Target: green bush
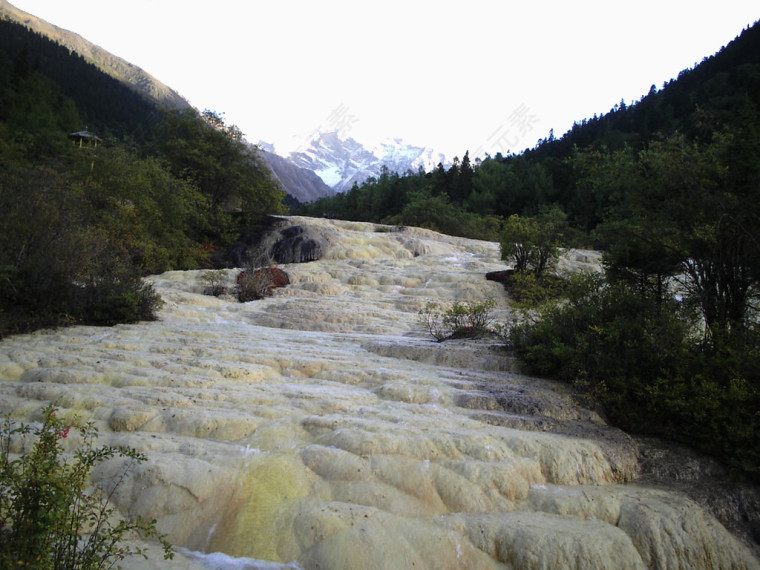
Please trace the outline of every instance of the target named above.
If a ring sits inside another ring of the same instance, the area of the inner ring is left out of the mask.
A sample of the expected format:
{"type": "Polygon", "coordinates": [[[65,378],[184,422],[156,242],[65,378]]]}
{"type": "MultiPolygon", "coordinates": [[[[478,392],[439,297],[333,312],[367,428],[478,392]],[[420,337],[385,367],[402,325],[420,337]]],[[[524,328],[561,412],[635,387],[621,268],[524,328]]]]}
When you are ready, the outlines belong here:
{"type": "Polygon", "coordinates": [[[517,308],[532,308],[546,302],[555,301],[563,296],[567,285],[567,279],[552,273],[544,273],[539,276],[532,272],[515,272],[509,275],[504,283],[505,288],[517,308]]]}
{"type": "Polygon", "coordinates": [[[225,270],[209,270],[200,277],[204,285],[204,294],[217,297],[226,294],[227,290],[226,283],[227,279],[225,270]]]}
{"type": "Polygon", "coordinates": [[[84,287],[78,288],[73,296],[75,300],[72,304],[71,313],[76,315],[78,321],[86,324],[111,326],[120,323],[130,323],[155,320],[157,311],[164,302],[155,291],[152,285],[134,277],[127,277],[122,279],[115,279],[84,287]]]}
{"type": "Polygon", "coordinates": [[[564,238],[567,226],[566,216],[559,208],[543,209],[537,218],[524,217],[514,214],[506,220],[500,236],[501,258],[512,263],[516,272],[532,271],[536,277],[541,277],[546,271],[551,270],[559,259],[559,248],[564,238]]]}
{"type": "Polygon", "coordinates": [[[516,350],[534,371],[573,382],[584,391],[603,401],[608,412],[621,416],[631,416],[630,402],[640,397],[646,386],[662,376],[672,377],[682,370],[690,330],[687,322],[679,317],[676,303],[658,307],[622,286],[608,284],[599,273],[572,276],[567,285],[567,296],[562,301],[541,306],[537,315],[514,326],[510,333],[510,340],[516,350]]]}
{"type": "Polygon", "coordinates": [[[493,298],[480,302],[455,302],[448,308],[444,308],[439,304],[432,302],[427,303],[425,307],[418,312],[420,321],[434,338],[440,342],[452,338],[474,338],[491,332],[492,318],[491,313],[495,305],[493,298]]]}
{"type": "MultiPolygon", "coordinates": [[[[151,284],[145,282],[136,275],[111,276],[86,284],[78,284],[67,281],[68,276],[57,272],[46,272],[43,267],[39,272],[27,272],[23,275],[13,271],[4,272],[7,279],[0,284],[0,293],[7,291],[5,303],[0,302],[0,338],[7,334],[23,333],[39,328],[81,324],[109,326],[119,323],[130,323],[155,320],[163,301],[151,284]]],[[[4,275],[3,268],[0,267],[0,280],[4,275]]]]}
{"type": "Polygon", "coordinates": [[[459,206],[450,202],[446,195],[433,196],[427,188],[413,195],[402,211],[397,214],[382,218],[381,223],[400,226],[412,226],[425,228],[449,235],[467,237],[475,239],[490,240],[496,240],[502,220],[493,216],[482,216],[462,210],[459,206]]]}
{"type": "Polygon", "coordinates": [[[124,447],[93,447],[98,432],[91,423],[81,426],[67,426],[56,414],[55,408],[51,405],[44,409],[42,425],[35,428],[25,425],[15,426],[8,418],[4,423],[0,440],[0,568],[33,568],[39,570],[60,570],[113,568],[119,560],[136,555],[148,558],[142,548],[124,543],[133,536],[158,539],[162,545],[165,559],[173,558],[171,546],[157,530],[154,521],[132,520],[116,520],[114,507],[109,504],[109,497],[90,485],[90,474],[95,465],[119,456],[128,459],[114,484],[117,488],[133,466],[146,459],[136,450],[124,447]],[[77,434],[82,444],[71,454],[65,453],[62,441],[77,434]]]}
{"type": "Polygon", "coordinates": [[[693,326],[693,317],[675,300],[644,296],[622,284],[610,284],[600,275],[574,276],[567,284],[567,297],[559,302],[541,305],[509,330],[508,340],[533,373],[561,379],[572,383],[585,403],[601,410],[614,425],[631,432],[659,436],[688,444],[719,459],[736,472],[760,481],[760,366],[760,334],[751,334],[725,339],[717,351],[693,326]]]}

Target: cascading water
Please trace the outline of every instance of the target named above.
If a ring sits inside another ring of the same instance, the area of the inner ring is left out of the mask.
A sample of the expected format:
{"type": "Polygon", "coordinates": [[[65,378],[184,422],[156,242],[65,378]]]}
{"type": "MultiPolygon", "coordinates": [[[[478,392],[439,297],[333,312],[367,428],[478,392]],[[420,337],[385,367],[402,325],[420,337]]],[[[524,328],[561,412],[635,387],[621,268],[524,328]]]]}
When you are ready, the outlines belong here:
{"type": "MultiPolygon", "coordinates": [[[[308,264],[284,265],[292,284],[264,300],[239,305],[234,299],[203,296],[201,272],[171,272],[150,278],[166,302],[159,321],[104,329],[81,327],[14,337],[0,343],[1,411],[29,421],[46,402],[55,402],[64,416],[96,421],[103,443],[131,445],[150,457],[116,492],[115,500],[123,513],[157,519],[159,528],[180,548],[170,567],[331,568],[759,568],[751,549],[686,494],[641,482],[640,448],[637,442],[574,402],[566,386],[520,375],[509,357],[487,341],[431,341],[416,316],[428,301],[496,299],[496,317],[506,320],[510,307],[501,286],[483,279],[486,272],[502,269],[497,244],[449,237],[418,229],[376,232],[373,224],[297,219],[331,235],[325,258],[308,264]]],[[[95,481],[108,481],[120,466],[113,461],[94,472],[95,481]]],[[[594,254],[566,258],[566,265],[593,267],[594,254]]],[[[127,562],[126,567],[168,567],[157,555],[149,562],[127,562]]]]}

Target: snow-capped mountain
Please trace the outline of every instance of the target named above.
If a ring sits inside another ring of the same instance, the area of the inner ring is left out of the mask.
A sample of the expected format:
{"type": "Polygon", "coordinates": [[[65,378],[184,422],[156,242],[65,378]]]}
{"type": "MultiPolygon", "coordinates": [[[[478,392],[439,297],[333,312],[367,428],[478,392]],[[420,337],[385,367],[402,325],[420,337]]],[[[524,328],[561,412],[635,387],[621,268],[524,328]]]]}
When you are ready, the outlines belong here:
{"type": "Polygon", "coordinates": [[[269,168],[274,178],[278,181],[285,192],[300,202],[306,203],[314,201],[322,197],[334,195],[336,192],[311,170],[299,167],[289,160],[275,153],[273,145],[259,145],[258,154],[265,162],[269,168]]]}
{"type": "Polygon", "coordinates": [[[380,143],[371,149],[372,154],[380,158],[381,163],[387,167],[390,171],[402,174],[409,170],[416,171],[421,167],[426,172],[434,169],[440,163],[447,167],[450,163],[443,154],[430,148],[405,144],[401,138],[394,138],[380,143]]]}
{"type": "Polygon", "coordinates": [[[336,192],[348,191],[356,183],[360,183],[373,176],[379,176],[384,165],[389,171],[401,174],[409,170],[416,171],[421,167],[426,171],[432,170],[439,163],[447,164],[445,156],[430,149],[406,144],[400,139],[391,139],[369,148],[351,138],[342,139],[336,131],[324,133],[318,133],[305,149],[290,153],[288,159],[297,166],[314,172],[329,186],[336,192]]]}

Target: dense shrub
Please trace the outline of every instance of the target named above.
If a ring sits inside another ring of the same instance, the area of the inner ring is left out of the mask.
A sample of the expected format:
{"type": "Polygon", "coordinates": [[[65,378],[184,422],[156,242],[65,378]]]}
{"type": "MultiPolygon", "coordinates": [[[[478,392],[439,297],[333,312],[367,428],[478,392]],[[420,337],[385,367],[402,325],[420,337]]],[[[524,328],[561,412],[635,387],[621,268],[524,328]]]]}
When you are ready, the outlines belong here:
{"type": "Polygon", "coordinates": [[[76,320],[85,324],[110,326],[120,323],[130,323],[155,320],[157,311],[164,302],[155,291],[152,285],[136,277],[121,278],[83,287],[77,287],[73,296],[75,300],[70,311],[76,315],[76,320]]]}
{"type": "Polygon", "coordinates": [[[581,275],[570,280],[566,300],[541,306],[510,330],[509,341],[534,373],[570,381],[589,404],[599,407],[612,423],[631,432],[662,436],[689,444],[722,460],[730,467],[753,478],[760,478],[760,417],[757,412],[760,406],[760,352],[756,333],[725,340],[717,351],[692,324],[694,320],[675,299],[654,301],[621,284],[609,284],[602,275],[581,275]]]}
{"type": "Polygon", "coordinates": [[[439,196],[434,196],[426,189],[412,195],[409,202],[400,213],[380,219],[383,223],[395,225],[422,227],[449,235],[460,236],[476,239],[492,240],[496,239],[501,220],[491,216],[482,216],[468,212],[455,204],[451,203],[445,195],[439,196]]]}
{"type": "Polygon", "coordinates": [[[503,283],[505,289],[514,303],[518,307],[533,307],[542,303],[559,299],[564,293],[567,286],[567,279],[554,273],[544,273],[537,277],[534,272],[511,272],[504,278],[503,283]]]}
{"type": "Polygon", "coordinates": [[[427,303],[425,307],[418,312],[419,319],[431,335],[439,342],[452,338],[474,338],[491,332],[492,318],[492,311],[495,305],[493,298],[480,302],[454,302],[450,307],[445,308],[439,304],[432,302],[427,303]]]}

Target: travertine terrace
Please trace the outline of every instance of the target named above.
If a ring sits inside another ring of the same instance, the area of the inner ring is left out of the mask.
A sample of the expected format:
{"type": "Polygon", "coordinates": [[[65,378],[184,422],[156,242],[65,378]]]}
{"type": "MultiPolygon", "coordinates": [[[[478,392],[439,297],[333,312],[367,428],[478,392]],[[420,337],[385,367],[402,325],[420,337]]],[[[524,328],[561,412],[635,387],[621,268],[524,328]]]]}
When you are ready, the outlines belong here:
{"type": "MultiPolygon", "coordinates": [[[[54,401],[64,416],[97,423],[103,443],[131,445],[150,457],[116,492],[115,501],[124,513],[154,518],[180,550],[173,562],[135,560],[127,567],[273,567],[345,569],[464,568],[758,568],[758,562],[746,547],[697,504],[680,493],[650,488],[638,482],[639,458],[637,443],[573,401],[566,386],[522,375],[496,340],[434,342],[419,323],[417,312],[429,301],[496,299],[495,318],[509,320],[509,301],[500,285],[484,280],[485,272],[504,268],[497,244],[454,238],[410,227],[397,232],[375,225],[323,220],[289,219],[289,223],[312,225],[330,241],[325,257],[315,262],[283,266],[292,283],[265,300],[247,303],[203,295],[202,272],[171,272],[150,278],[166,302],[158,321],[107,328],[77,327],[9,338],[0,343],[1,410],[27,422],[36,420],[43,405],[54,401]]],[[[566,252],[565,266],[591,269],[596,259],[592,253],[566,252]]],[[[112,462],[95,471],[95,480],[108,482],[120,465],[112,462]]],[[[228,270],[231,285],[237,271],[228,270]]]]}

